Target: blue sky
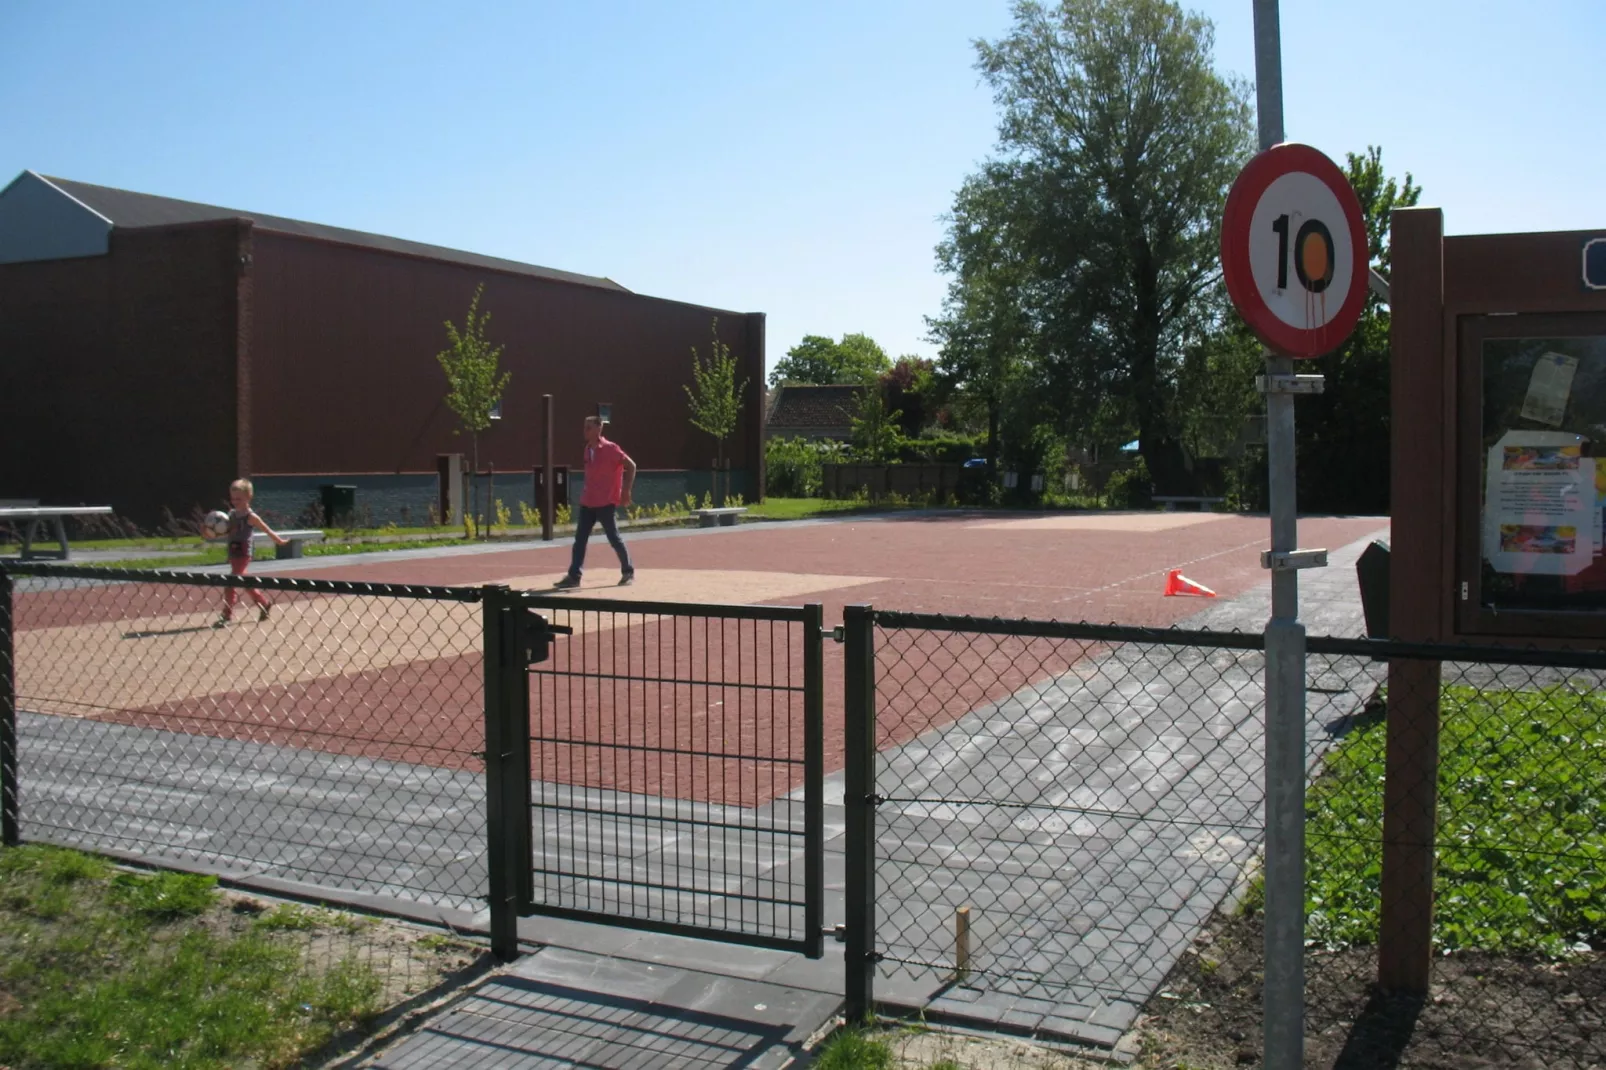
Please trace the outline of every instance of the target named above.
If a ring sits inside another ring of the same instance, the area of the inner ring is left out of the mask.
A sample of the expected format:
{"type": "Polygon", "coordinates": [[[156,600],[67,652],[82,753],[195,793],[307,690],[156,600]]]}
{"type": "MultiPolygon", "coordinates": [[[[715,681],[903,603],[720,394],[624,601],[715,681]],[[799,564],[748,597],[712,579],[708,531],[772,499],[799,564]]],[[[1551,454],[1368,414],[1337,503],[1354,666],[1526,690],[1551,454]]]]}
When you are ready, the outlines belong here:
{"type": "MultiPolygon", "coordinates": [[[[25,168],[79,180],[366,230],[614,278],[635,291],[768,316],[771,364],[805,333],[867,332],[893,354],[934,355],[922,319],[938,310],[945,287],[931,256],[955,188],[992,150],[996,112],[973,67],[972,39],[999,37],[1010,21],[1002,0],[617,3],[484,2],[462,8],[413,1],[227,4],[158,0],[129,5],[79,0],[0,0],[0,185],[25,168]]],[[[1531,0],[1525,4],[1432,0],[1283,3],[1286,134],[1335,156],[1379,143],[1392,173],[1411,170],[1454,233],[1606,227],[1598,49],[1606,40],[1606,5],[1597,0],[1531,0]]],[[[1218,67],[1253,79],[1252,0],[1214,0],[1188,5],[1216,21],[1218,67]]]]}

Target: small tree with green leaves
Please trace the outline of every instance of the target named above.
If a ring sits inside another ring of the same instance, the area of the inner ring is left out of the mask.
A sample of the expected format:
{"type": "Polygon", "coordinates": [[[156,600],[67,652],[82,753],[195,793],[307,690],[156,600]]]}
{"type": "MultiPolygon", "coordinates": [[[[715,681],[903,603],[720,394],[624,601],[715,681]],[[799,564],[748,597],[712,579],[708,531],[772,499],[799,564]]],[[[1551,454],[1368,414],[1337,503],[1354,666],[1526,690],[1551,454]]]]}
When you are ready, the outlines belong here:
{"type": "MultiPolygon", "coordinates": [[[[743,405],[742,396],[749,382],[746,378],[738,385],[736,379],[736,360],[729,350],[717,337],[717,317],[712,324],[711,351],[706,362],[699,356],[697,347],[692,347],[694,384],[684,387],[688,397],[692,425],[712,436],[716,442],[716,472],[724,466],[724,441],[737,427],[743,405]]],[[[724,495],[720,494],[720,505],[724,504],[724,495]]]]}
{"type": "MultiPolygon", "coordinates": [[[[471,438],[471,500],[476,501],[478,468],[477,435],[490,426],[492,413],[499,404],[511,374],[498,371],[503,346],[491,346],[484,333],[491,313],[479,309],[484,286],[480,284],[476,289],[463,327],[460,331],[449,319],[445,323],[449,345],[436,356],[446,376],[449,389],[445,400],[471,438]]],[[[477,510],[473,507],[464,510],[465,528],[477,510]]]]}
{"type": "Polygon", "coordinates": [[[882,390],[878,384],[864,387],[861,392],[858,415],[853,418],[851,436],[852,444],[859,459],[872,464],[889,464],[895,457],[904,437],[900,425],[902,411],[888,411],[882,390]]]}

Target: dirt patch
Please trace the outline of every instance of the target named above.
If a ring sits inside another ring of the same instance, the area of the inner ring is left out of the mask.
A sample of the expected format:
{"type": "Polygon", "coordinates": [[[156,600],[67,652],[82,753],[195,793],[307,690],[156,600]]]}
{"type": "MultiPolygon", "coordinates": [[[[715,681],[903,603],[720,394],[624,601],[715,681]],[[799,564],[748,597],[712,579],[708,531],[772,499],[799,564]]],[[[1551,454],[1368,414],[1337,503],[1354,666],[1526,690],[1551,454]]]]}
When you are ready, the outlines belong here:
{"type": "MultiPolygon", "coordinates": [[[[1501,1067],[1541,1070],[1598,1070],[1606,1065],[1606,954],[1595,952],[1563,962],[1472,954],[1437,959],[1430,993],[1422,1000],[1382,993],[1375,987],[1376,948],[1358,948],[1334,953],[1309,953],[1306,962],[1306,1067],[1310,1070],[1379,1070],[1393,1066],[1441,1070],[1480,1070],[1501,1067]]],[[[1136,1025],[1137,1067],[1170,1070],[1261,1065],[1262,926],[1260,916],[1216,917],[1200,940],[1182,958],[1136,1025]]]]}
{"type": "MultiPolygon", "coordinates": [[[[1469,953],[1436,959],[1426,999],[1389,995],[1376,989],[1376,948],[1366,947],[1337,952],[1310,952],[1306,960],[1306,1070],[1506,1070],[1606,1070],[1606,952],[1591,952],[1563,961],[1469,953]]],[[[1263,931],[1260,916],[1217,916],[1173,970],[1115,1052],[1081,1051],[1022,1040],[887,1023],[873,1034],[893,1052],[895,1070],[1093,1070],[1120,1065],[1135,1070],[1233,1070],[1262,1066],[1263,931]]]]}

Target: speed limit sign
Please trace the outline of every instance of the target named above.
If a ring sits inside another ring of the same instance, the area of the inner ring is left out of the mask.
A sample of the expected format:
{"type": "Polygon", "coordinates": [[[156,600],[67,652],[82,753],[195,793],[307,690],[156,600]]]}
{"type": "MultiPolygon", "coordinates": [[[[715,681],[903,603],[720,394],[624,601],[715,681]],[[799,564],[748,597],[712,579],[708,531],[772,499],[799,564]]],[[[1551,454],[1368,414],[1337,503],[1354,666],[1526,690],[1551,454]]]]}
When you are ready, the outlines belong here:
{"type": "Polygon", "coordinates": [[[1309,359],[1332,351],[1347,339],[1358,321],[1368,292],[1368,245],[1359,202],[1345,175],[1328,157],[1310,146],[1285,142],[1260,153],[1244,168],[1233,185],[1225,207],[1221,238],[1222,265],[1228,294],[1247,324],[1270,349],[1284,356],[1309,359]]]}

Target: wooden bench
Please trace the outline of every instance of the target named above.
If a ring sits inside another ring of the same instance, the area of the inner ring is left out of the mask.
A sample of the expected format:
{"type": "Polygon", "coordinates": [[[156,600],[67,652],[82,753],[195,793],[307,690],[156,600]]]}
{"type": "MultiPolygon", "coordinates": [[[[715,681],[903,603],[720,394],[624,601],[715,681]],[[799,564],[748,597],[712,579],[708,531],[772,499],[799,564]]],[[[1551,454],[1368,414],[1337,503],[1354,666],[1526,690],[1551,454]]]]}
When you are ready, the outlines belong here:
{"type": "Polygon", "coordinates": [[[11,521],[20,533],[21,547],[21,560],[50,559],[70,561],[70,549],[64,522],[67,516],[110,515],[114,510],[109,506],[78,506],[62,507],[40,506],[35,502],[24,505],[0,505],[0,521],[11,521]],[[32,547],[41,533],[41,526],[47,522],[52,526],[60,550],[37,550],[32,547]]]}
{"type": "MultiPolygon", "coordinates": [[[[275,545],[275,559],[285,559],[300,558],[304,556],[303,548],[306,543],[322,543],[326,537],[324,531],[316,529],[290,530],[277,532],[282,537],[288,541],[284,546],[275,545]]],[[[271,545],[272,541],[265,533],[253,532],[253,551],[260,546],[271,545]]]]}
{"type": "Polygon", "coordinates": [[[1193,503],[1199,511],[1203,511],[1209,506],[1224,503],[1226,497],[1205,496],[1170,495],[1152,495],[1152,501],[1165,504],[1165,511],[1175,511],[1178,503],[1193,503]]]}
{"type": "Polygon", "coordinates": [[[725,526],[733,526],[738,523],[738,518],[747,511],[747,507],[722,507],[693,510],[693,515],[698,518],[700,527],[725,526]]]}

